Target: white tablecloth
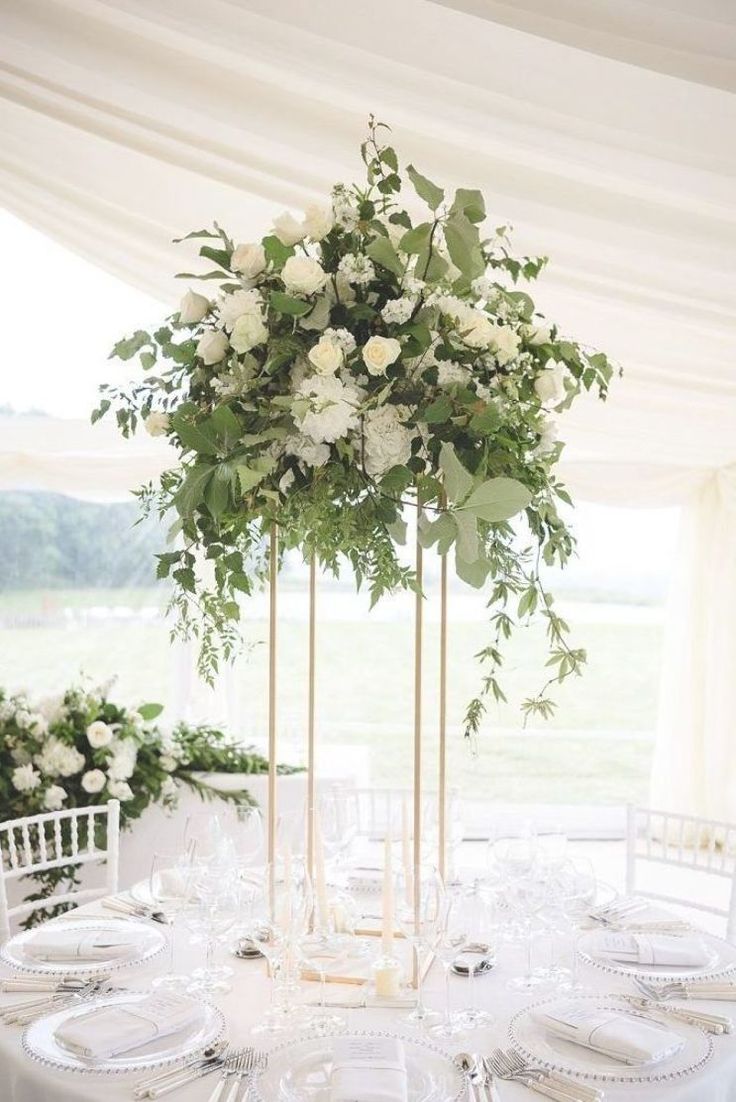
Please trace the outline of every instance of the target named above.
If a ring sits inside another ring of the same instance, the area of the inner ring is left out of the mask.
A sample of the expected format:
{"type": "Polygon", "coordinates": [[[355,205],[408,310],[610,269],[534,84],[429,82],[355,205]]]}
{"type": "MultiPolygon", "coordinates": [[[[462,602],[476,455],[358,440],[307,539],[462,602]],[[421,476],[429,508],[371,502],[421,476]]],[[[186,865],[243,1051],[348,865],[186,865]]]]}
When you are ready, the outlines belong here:
{"type": "MultiPolygon", "coordinates": [[[[79,1076],[72,1073],[50,1072],[22,1054],[18,1027],[0,1026],[0,1101],[5,1102],[100,1102],[104,1092],[105,1102],[131,1102],[131,1084],[138,1076],[112,1077],[79,1076]]],[[[657,1086],[606,1087],[606,1102],[736,1102],[736,1035],[716,1037],[714,1058],[699,1074],[669,1084],[657,1086]]],[[[530,1000],[506,989],[506,980],[524,969],[521,958],[512,947],[502,945],[496,970],[475,981],[478,1004],[492,1012],[497,1020],[494,1027],[454,1037],[450,1052],[483,1051],[506,1042],[507,1025],[512,1014],[530,1000]]],[[[249,1043],[249,1030],[259,1019],[259,1009],[267,1005],[269,987],[263,961],[232,960],[235,971],[232,992],[215,1000],[227,1016],[230,1041],[235,1045],[249,1043]]],[[[400,1027],[407,1010],[392,1011],[366,1009],[345,1011],[350,1026],[357,1029],[400,1027]]],[[[628,982],[581,964],[581,980],[600,992],[633,991],[628,982]]],[[[430,971],[424,986],[428,1005],[443,1008],[443,979],[441,967],[436,963],[430,971]]],[[[162,957],[149,968],[116,974],[116,979],[130,987],[145,987],[149,979],[163,969],[162,957]]],[[[205,1102],[215,1081],[211,1078],[190,1085],[171,1096],[179,1102],[205,1102]]],[[[528,1102],[538,1096],[516,1083],[500,1083],[501,1102],[528,1102]]],[[[177,971],[195,965],[195,958],[185,936],[177,938],[175,949],[177,971]]],[[[452,995],[457,1008],[467,1004],[468,980],[452,977],[452,995]]],[[[111,915],[94,902],[76,913],[111,915]]],[[[354,998],[356,987],[331,985],[329,989],[354,998]]],[[[715,1012],[728,1013],[729,1004],[713,1003],[715,1012]]],[[[309,999],[318,998],[318,984],[309,985],[309,999]]],[[[263,1034],[258,1036],[258,1047],[266,1047],[263,1034]]],[[[275,1035],[272,1044],[280,1044],[284,1035],[275,1035]]],[[[0,995],[4,1005],[11,996],[0,995]]],[[[201,963],[201,952],[197,952],[196,963],[201,963]]]]}

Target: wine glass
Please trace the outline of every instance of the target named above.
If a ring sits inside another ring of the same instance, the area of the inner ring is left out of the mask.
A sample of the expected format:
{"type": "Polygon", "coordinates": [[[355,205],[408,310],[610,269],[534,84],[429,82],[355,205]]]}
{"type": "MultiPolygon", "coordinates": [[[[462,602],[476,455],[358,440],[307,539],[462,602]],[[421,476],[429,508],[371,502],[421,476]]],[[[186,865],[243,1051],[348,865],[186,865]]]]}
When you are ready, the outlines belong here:
{"type": "Polygon", "coordinates": [[[432,1027],[432,1032],[443,1037],[450,1037],[468,1028],[463,1014],[452,1014],[450,992],[450,975],[453,963],[469,942],[469,926],[465,894],[460,890],[455,890],[447,894],[444,904],[438,933],[434,946],[435,954],[443,966],[445,981],[445,1010],[443,1019],[440,1024],[432,1027]]]}
{"type": "Polygon", "coordinates": [[[215,965],[215,953],[220,942],[232,928],[238,915],[238,893],[232,880],[220,876],[208,866],[195,872],[195,894],[185,904],[182,910],[183,920],[190,930],[204,938],[206,945],[205,965],[192,971],[193,982],[187,990],[192,993],[228,992],[231,988],[229,981],[234,971],[228,965],[215,965]]]}
{"type": "Polygon", "coordinates": [[[262,1022],[253,1032],[279,1032],[298,1024],[301,1008],[297,1014],[293,1005],[293,995],[296,991],[300,957],[299,944],[306,933],[313,905],[311,884],[305,860],[294,857],[287,851],[264,869],[262,889],[254,908],[253,924],[249,933],[249,940],[259,948],[268,961],[271,984],[270,1008],[262,1022]]]}
{"type": "Polygon", "coordinates": [[[528,991],[536,989],[548,983],[548,977],[535,972],[533,966],[533,946],[536,926],[539,922],[539,915],[549,900],[549,888],[546,882],[530,875],[512,883],[508,890],[508,899],[523,932],[525,944],[526,972],[507,981],[507,986],[514,990],[528,991]]]}
{"type": "Polygon", "coordinates": [[[320,831],[326,857],[337,866],[343,863],[350,852],[358,831],[358,815],[357,796],[349,790],[336,787],[326,792],[318,799],[317,806],[320,831]]]}
{"type": "Polygon", "coordinates": [[[176,920],[188,898],[192,873],[192,867],[185,855],[155,852],[153,855],[149,877],[148,886],[151,899],[167,916],[169,927],[169,965],[167,973],[152,980],[152,987],[174,990],[184,990],[190,981],[190,977],[174,971],[175,926],[176,920]]]}
{"type": "Polygon", "coordinates": [[[221,816],[213,812],[196,812],[187,816],[184,832],[183,841],[185,850],[198,862],[220,859],[228,847],[229,841],[225,826],[221,816]]]}
{"type": "Polygon", "coordinates": [[[236,808],[229,834],[232,839],[238,862],[242,869],[248,869],[264,852],[264,829],[262,811],[256,806],[240,806],[236,808]]]}
{"type": "Polygon", "coordinates": [[[395,906],[395,916],[399,928],[413,948],[417,981],[417,999],[415,1008],[405,1019],[413,1024],[422,1027],[438,1017],[437,1013],[426,1008],[423,999],[423,966],[425,953],[433,951],[442,918],[445,893],[443,882],[436,869],[421,866],[417,884],[414,869],[404,868],[396,875],[394,884],[395,906]]]}
{"type": "Polygon", "coordinates": [[[466,961],[468,969],[469,999],[470,1006],[461,1011],[461,1016],[469,1029],[480,1028],[492,1024],[495,1020],[490,1013],[477,1006],[477,978],[481,962],[495,953],[496,917],[495,913],[496,905],[495,894],[476,879],[462,891],[465,901],[469,941],[466,947],[466,961]]]}

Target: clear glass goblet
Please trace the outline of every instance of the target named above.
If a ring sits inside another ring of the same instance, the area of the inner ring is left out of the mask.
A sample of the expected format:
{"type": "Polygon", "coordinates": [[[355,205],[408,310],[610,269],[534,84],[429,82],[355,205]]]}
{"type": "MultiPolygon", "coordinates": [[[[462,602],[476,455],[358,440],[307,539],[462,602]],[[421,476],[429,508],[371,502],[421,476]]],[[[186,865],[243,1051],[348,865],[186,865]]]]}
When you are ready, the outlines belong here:
{"type": "Polygon", "coordinates": [[[399,928],[413,948],[417,981],[416,989],[417,995],[416,1007],[404,1020],[422,1029],[440,1016],[436,1012],[428,1009],[424,1003],[423,994],[424,963],[426,954],[433,951],[440,930],[445,899],[444,884],[436,869],[422,866],[418,873],[418,883],[415,869],[403,869],[396,875],[394,884],[395,916],[399,928]]]}

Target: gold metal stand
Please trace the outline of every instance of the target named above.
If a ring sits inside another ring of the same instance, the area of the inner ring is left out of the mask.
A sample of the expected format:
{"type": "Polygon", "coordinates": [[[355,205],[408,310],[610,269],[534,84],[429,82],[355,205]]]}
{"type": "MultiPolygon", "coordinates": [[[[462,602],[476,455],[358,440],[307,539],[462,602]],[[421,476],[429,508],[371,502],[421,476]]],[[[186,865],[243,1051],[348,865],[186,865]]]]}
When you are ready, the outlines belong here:
{"type": "MultiPolygon", "coordinates": [[[[421,498],[417,489],[417,500],[415,566],[416,582],[415,605],[414,678],[414,755],[413,778],[413,861],[415,928],[419,927],[420,920],[421,878],[422,788],[422,685],[423,663],[423,551],[419,536],[419,526],[422,513],[421,498]]],[[[418,981],[418,973],[415,954],[413,974],[414,986],[418,981]]]]}
{"type": "Polygon", "coordinates": [[[313,881],[315,853],[316,776],[315,761],[315,722],[316,700],[315,682],[316,664],[316,559],[313,553],[310,560],[309,579],[309,617],[308,640],[308,701],[307,792],[307,866],[310,877],[313,881]]]}
{"type": "Polygon", "coordinates": [[[268,859],[273,873],[273,864],[276,856],[277,788],[276,713],[277,679],[277,590],[278,568],[278,528],[273,524],[270,533],[269,567],[269,671],[268,721],[269,741],[268,808],[268,859]]]}

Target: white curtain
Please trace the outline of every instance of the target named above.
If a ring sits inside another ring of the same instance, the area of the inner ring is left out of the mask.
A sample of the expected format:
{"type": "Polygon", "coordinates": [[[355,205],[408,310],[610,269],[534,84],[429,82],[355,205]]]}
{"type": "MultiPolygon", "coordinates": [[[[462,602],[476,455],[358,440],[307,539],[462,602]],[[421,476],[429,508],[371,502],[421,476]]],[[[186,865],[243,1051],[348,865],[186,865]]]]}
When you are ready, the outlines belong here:
{"type": "MultiPolygon", "coordinates": [[[[1,0],[0,5],[0,181],[7,208],[92,261],[163,300],[181,293],[171,274],[192,267],[194,251],[171,246],[172,237],[219,219],[241,241],[260,235],[275,212],[325,194],[333,182],[360,172],[356,151],[369,110],[393,125],[400,154],[447,185],[481,186],[497,223],[514,221],[519,245],[552,257],[537,300],[567,330],[617,356],[625,370],[605,406],[585,401],[565,420],[567,476],[573,488],[588,500],[626,505],[686,502],[695,535],[684,548],[684,575],[673,605],[691,652],[670,642],[667,675],[678,692],[687,673],[687,706],[673,711],[658,750],[655,793],[706,811],[720,790],[719,805],[736,820],[736,800],[721,764],[736,703],[728,693],[736,607],[724,564],[735,562],[736,532],[724,500],[736,461],[734,343],[736,332],[736,142],[735,7],[696,0],[572,0],[551,10],[544,0],[446,0],[314,0],[60,0],[1,0]],[[674,765],[677,760],[697,759],[701,772],[674,765]]],[[[118,496],[166,462],[147,440],[116,444],[106,426],[94,429],[95,469],[79,460],[80,437],[44,444],[43,426],[20,440],[0,437],[0,486],[24,481],[86,495],[118,496]]],[[[663,718],[676,694],[664,692],[663,718]]]]}

